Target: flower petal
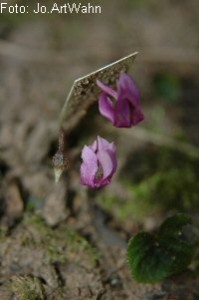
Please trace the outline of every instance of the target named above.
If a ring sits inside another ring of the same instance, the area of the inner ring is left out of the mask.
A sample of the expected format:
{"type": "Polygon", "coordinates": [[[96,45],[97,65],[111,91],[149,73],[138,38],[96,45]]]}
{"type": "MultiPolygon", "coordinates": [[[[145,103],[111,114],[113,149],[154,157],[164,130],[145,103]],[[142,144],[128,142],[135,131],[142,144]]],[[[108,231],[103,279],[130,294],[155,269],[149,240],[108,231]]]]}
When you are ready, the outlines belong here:
{"type": "Polygon", "coordinates": [[[101,114],[102,115],[113,123],[114,119],[114,107],[112,102],[109,98],[105,93],[102,93],[99,98],[99,110],[101,114]]]}
{"type": "Polygon", "coordinates": [[[107,150],[108,151],[115,153],[116,153],[116,147],[114,143],[112,142],[113,143],[109,143],[107,150]]]}
{"type": "Polygon", "coordinates": [[[131,119],[132,124],[135,125],[142,121],[144,119],[144,115],[140,108],[137,108],[136,110],[132,112],[131,119]]]}
{"type": "Polygon", "coordinates": [[[103,171],[103,179],[108,178],[112,173],[113,169],[114,165],[113,167],[113,162],[108,152],[106,151],[101,150],[101,151],[97,153],[97,157],[102,167],[103,171]]]}
{"type": "Polygon", "coordinates": [[[97,138],[98,149],[98,153],[100,151],[106,150],[105,151],[109,148],[110,144],[106,139],[102,138],[99,136],[97,138]]]}
{"type": "Polygon", "coordinates": [[[105,93],[110,96],[114,97],[116,100],[117,96],[117,92],[110,87],[99,80],[95,81],[97,82],[98,87],[100,87],[104,93],[105,93]]]}
{"type": "Polygon", "coordinates": [[[83,150],[82,151],[82,156],[83,162],[81,165],[81,170],[80,168],[81,176],[81,180],[83,184],[88,185],[92,187],[94,187],[94,179],[97,172],[98,168],[97,158],[95,154],[88,146],[84,146],[83,150]]]}
{"type": "Polygon", "coordinates": [[[118,163],[117,164],[116,152],[114,153],[110,153],[108,150],[108,154],[109,153],[112,160],[113,166],[112,173],[111,171],[110,177],[112,177],[115,172],[116,172],[118,163]]]}
{"type": "Polygon", "coordinates": [[[125,73],[121,73],[119,79],[117,86],[118,86],[118,90],[119,94],[123,94],[123,97],[128,97],[132,102],[132,104],[137,105],[140,103],[140,93],[138,88],[133,78],[127,74],[125,73]]]}
{"type": "Polygon", "coordinates": [[[124,127],[128,128],[131,127],[131,111],[129,102],[125,99],[119,98],[115,108],[115,120],[114,125],[117,127],[124,127]]]}
{"type": "Polygon", "coordinates": [[[97,146],[97,141],[96,140],[92,143],[94,144],[92,144],[88,147],[95,153],[97,152],[98,144],[97,146]]]}
{"type": "Polygon", "coordinates": [[[114,143],[110,143],[106,140],[98,136],[96,141],[90,146],[84,146],[81,157],[83,161],[81,165],[81,180],[82,184],[87,185],[93,188],[97,188],[102,187],[110,183],[111,179],[117,168],[116,149],[114,143]]]}

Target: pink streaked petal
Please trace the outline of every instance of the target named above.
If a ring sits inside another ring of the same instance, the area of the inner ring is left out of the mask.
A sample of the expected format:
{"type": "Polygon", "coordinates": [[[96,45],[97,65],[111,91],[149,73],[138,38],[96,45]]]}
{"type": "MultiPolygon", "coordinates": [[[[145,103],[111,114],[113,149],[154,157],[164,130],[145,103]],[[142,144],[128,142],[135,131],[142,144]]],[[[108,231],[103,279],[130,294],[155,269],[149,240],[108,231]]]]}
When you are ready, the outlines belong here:
{"type": "Polygon", "coordinates": [[[118,127],[131,127],[131,111],[130,106],[127,100],[123,99],[119,99],[116,105],[115,117],[115,121],[114,125],[118,127]]]}
{"type": "Polygon", "coordinates": [[[98,136],[97,138],[98,142],[98,147],[100,151],[106,151],[110,157],[111,161],[112,159],[113,168],[112,173],[110,174],[112,174],[116,171],[117,167],[116,151],[116,147],[114,143],[110,143],[106,140],[105,139],[98,136]]]}
{"type": "Polygon", "coordinates": [[[117,82],[118,90],[119,93],[118,98],[122,93],[123,95],[123,97],[128,97],[130,101],[131,99],[133,104],[135,105],[140,103],[140,93],[138,88],[133,78],[127,74],[125,73],[121,73],[119,79],[118,84],[117,82]]]}
{"type": "Polygon", "coordinates": [[[81,180],[83,184],[93,187],[93,182],[98,169],[98,167],[97,158],[95,154],[88,146],[84,146],[83,150],[82,151],[82,156],[83,162],[81,165],[80,171],[81,175],[81,180]]]}
{"type": "Polygon", "coordinates": [[[83,161],[83,162],[92,161],[96,161],[97,163],[97,158],[94,152],[90,147],[91,146],[84,146],[82,150],[81,157],[83,161]]]}
{"type": "Polygon", "coordinates": [[[81,180],[82,184],[90,186],[90,187],[94,187],[94,181],[95,175],[97,171],[97,165],[96,168],[91,169],[89,165],[85,163],[82,163],[81,166],[80,170],[81,176],[81,180]]]}
{"type": "Polygon", "coordinates": [[[93,143],[93,145],[92,143],[89,147],[92,151],[96,153],[97,149],[97,142],[96,139],[93,143]]]}
{"type": "Polygon", "coordinates": [[[107,150],[114,153],[116,152],[116,147],[114,143],[112,142],[113,143],[109,143],[108,148],[107,150]]]}
{"type": "Polygon", "coordinates": [[[102,150],[102,151],[105,150],[105,151],[109,148],[110,144],[106,139],[102,138],[99,136],[97,137],[98,151],[98,152],[102,150]]]}
{"type": "Polygon", "coordinates": [[[99,102],[98,104],[99,106],[99,110],[101,114],[102,115],[113,123],[114,117],[114,107],[112,102],[108,96],[104,93],[102,93],[99,98],[99,102]]]}
{"type": "Polygon", "coordinates": [[[107,152],[108,152],[111,158],[113,165],[112,173],[110,174],[111,178],[112,176],[115,172],[117,168],[118,163],[117,162],[116,151],[112,152],[111,153],[109,149],[107,152]]]}
{"type": "Polygon", "coordinates": [[[117,96],[117,92],[113,89],[99,80],[95,81],[97,82],[98,87],[100,87],[104,93],[105,93],[115,98],[116,100],[117,96]]]}
{"type": "Polygon", "coordinates": [[[106,151],[101,150],[97,155],[99,161],[102,167],[103,171],[103,179],[104,179],[110,176],[112,173],[114,166],[113,167],[113,162],[108,152],[106,151]]]}

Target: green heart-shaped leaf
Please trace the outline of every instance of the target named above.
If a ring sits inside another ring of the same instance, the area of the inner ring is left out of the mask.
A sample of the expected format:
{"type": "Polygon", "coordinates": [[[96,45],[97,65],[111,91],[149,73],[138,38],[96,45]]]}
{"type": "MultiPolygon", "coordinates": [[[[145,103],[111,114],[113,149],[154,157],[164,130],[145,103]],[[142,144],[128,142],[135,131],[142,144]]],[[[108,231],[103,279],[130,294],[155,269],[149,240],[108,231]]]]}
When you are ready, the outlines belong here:
{"type": "Polygon", "coordinates": [[[153,235],[143,232],[138,234],[129,241],[128,246],[128,259],[132,274],[137,281],[142,282],[158,282],[169,276],[184,270],[189,264],[193,256],[195,247],[195,243],[187,240],[186,239],[183,233],[183,228],[191,223],[191,219],[183,214],[179,214],[167,219],[162,225],[157,235],[153,235]]]}

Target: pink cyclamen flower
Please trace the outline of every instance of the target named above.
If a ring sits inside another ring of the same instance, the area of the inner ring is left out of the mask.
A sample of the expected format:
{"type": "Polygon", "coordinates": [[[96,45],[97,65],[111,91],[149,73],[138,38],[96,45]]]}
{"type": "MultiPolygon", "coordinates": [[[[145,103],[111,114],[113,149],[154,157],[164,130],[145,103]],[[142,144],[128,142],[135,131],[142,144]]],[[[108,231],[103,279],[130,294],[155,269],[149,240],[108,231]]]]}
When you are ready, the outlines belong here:
{"type": "Polygon", "coordinates": [[[92,145],[83,147],[81,157],[83,161],[81,165],[81,181],[83,185],[86,185],[92,188],[97,188],[102,187],[109,184],[113,175],[117,168],[116,149],[114,143],[110,143],[106,140],[98,136],[97,139],[92,145]]]}
{"type": "Polygon", "coordinates": [[[144,115],[141,109],[140,104],[140,94],[138,89],[133,79],[129,75],[125,73],[121,73],[119,79],[117,83],[117,91],[116,91],[107,85],[103,83],[99,80],[97,80],[97,85],[103,90],[99,98],[99,110],[102,115],[109,120],[110,120],[115,127],[124,127],[128,128],[139,123],[144,119],[144,115]],[[111,97],[113,100],[112,102],[111,97]]]}

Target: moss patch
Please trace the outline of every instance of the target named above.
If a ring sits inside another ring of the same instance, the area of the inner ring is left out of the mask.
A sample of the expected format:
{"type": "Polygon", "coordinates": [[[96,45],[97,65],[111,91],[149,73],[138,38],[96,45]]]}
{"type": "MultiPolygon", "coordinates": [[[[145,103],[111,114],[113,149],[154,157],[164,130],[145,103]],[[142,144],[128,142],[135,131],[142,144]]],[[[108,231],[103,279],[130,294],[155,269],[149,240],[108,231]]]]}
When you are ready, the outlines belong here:
{"type": "Polygon", "coordinates": [[[124,221],[128,218],[132,218],[137,220],[141,220],[148,215],[151,215],[155,213],[164,213],[170,211],[193,212],[198,209],[199,181],[198,183],[199,167],[199,160],[190,158],[184,155],[165,149],[160,148],[159,152],[153,150],[149,153],[142,153],[143,162],[139,153],[137,161],[133,159],[122,172],[122,174],[126,174],[121,178],[121,187],[123,190],[122,196],[118,196],[114,191],[110,192],[104,191],[98,196],[97,201],[102,207],[116,216],[120,221],[124,221]]]}
{"type": "Polygon", "coordinates": [[[11,280],[10,284],[10,288],[15,296],[16,296],[16,299],[25,300],[42,300],[46,299],[43,285],[39,279],[35,277],[29,276],[23,276],[25,277],[20,276],[16,276],[11,280]]]}
{"type": "MultiPolygon", "coordinates": [[[[95,248],[91,246],[89,242],[83,237],[72,229],[70,229],[63,224],[63,225],[57,228],[50,228],[45,222],[41,216],[37,215],[26,215],[24,222],[29,228],[33,234],[35,238],[31,239],[33,247],[43,248],[46,254],[46,258],[47,262],[52,263],[58,262],[59,263],[65,263],[69,260],[74,260],[78,262],[82,261],[82,255],[84,255],[87,261],[89,260],[91,265],[95,265],[95,264],[99,257],[95,248]]],[[[28,238],[25,242],[29,243],[28,238]]]]}

